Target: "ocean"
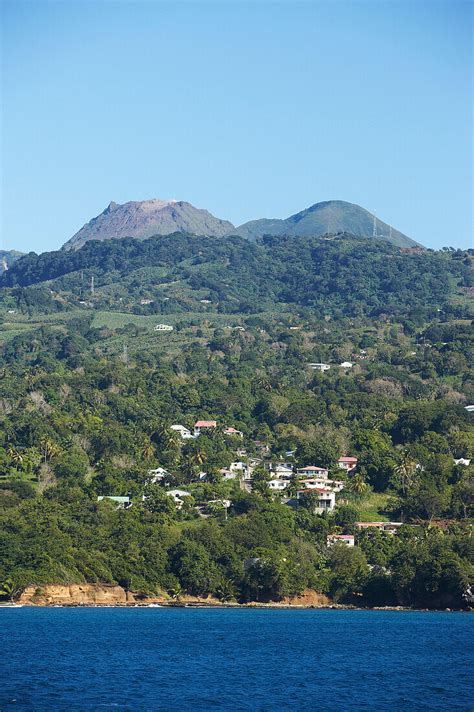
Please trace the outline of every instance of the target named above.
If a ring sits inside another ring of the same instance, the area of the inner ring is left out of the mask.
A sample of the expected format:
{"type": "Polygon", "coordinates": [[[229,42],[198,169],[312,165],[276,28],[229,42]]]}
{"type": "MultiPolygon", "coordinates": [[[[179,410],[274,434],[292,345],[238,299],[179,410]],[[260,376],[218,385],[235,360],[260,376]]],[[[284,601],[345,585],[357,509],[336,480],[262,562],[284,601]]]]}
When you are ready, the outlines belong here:
{"type": "Polygon", "coordinates": [[[111,710],[177,711],[246,710],[272,712],[280,710],[336,711],[349,710],[444,710],[473,711],[474,616],[465,613],[338,610],[287,610],[160,608],[0,608],[1,653],[0,662],[0,710],[111,710]]]}

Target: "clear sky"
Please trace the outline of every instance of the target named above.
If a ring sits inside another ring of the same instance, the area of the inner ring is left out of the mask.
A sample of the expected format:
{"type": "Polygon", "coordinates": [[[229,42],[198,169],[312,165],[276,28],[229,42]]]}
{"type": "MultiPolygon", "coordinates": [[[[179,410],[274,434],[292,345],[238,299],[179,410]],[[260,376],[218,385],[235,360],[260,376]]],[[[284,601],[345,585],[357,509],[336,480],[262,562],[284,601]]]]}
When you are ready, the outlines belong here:
{"type": "Polygon", "coordinates": [[[2,0],[2,158],[1,223],[3,248],[41,251],[58,248],[112,200],[118,203],[155,197],[186,200],[236,224],[259,217],[285,217],[321,200],[342,199],[360,204],[426,246],[472,246],[472,4],[455,0],[418,1],[246,2],[128,2],[119,0],[32,2],[2,0]]]}

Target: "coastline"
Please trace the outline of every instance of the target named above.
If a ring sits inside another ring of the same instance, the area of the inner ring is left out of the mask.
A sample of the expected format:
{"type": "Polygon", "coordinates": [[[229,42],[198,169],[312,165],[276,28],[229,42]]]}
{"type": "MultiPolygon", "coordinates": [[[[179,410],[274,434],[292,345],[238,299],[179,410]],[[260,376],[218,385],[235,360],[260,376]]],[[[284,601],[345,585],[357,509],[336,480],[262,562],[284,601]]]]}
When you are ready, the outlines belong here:
{"type": "Polygon", "coordinates": [[[450,611],[468,612],[473,609],[427,608],[415,608],[403,606],[363,606],[351,604],[342,604],[334,602],[325,595],[308,588],[298,596],[284,598],[279,601],[252,601],[241,603],[234,601],[221,601],[210,596],[204,597],[185,595],[173,598],[164,593],[154,596],[148,596],[124,589],[120,586],[109,584],[47,584],[49,585],[27,587],[15,601],[0,603],[0,608],[25,607],[69,608],[187,608],[210,609],[262,609],[283,610],[300,609],[343,610],[406,611],[450,611]]]}

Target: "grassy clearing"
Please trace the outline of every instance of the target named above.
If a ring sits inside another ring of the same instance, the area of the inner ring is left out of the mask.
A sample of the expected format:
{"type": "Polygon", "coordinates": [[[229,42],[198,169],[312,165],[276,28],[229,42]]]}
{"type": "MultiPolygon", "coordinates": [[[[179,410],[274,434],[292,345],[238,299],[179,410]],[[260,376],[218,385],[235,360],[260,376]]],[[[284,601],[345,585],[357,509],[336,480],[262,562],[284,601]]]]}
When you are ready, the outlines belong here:
{"type": "Polygon", "coordinates": [[[360,521],[389,521],[389,517],[385,512],[388,500],[390,499],[390,495],[383,493],[378,493],[372,492],[365,497],[356,505],[360,511],[359,515],[360,521]]]}

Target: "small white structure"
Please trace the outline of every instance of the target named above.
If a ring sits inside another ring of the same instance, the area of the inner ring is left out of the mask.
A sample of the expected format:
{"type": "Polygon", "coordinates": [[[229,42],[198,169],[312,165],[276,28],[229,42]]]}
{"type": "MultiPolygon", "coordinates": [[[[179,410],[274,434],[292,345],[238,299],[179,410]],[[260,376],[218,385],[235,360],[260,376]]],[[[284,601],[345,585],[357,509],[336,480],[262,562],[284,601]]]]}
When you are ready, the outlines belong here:
{"type": "Polygon", "coordinates": [[[154,327],[154,331],[159,332],[169,332],[173,330],[173,326],[165,324],[158,324],[154,327]]]}
{"type": "Polygon", "coordinates": [[[320,513],[333,510],[335,506],[335,492],[327,489],[306,489],[297,491],[297,498],[298,502],[302,500],[304,497],[314,493],[318,494],[318,502],[315,507],[315,512],[320,513]]]}
{"type": "Polygon", "coordinates": [[[170,426],[170,429],[178,433],[183,440],[186,439],[190,439],[194,438],[194,437],[190,430],[184,426],[179,424],[174,424],[170,426]]]}
{"type": "Polygon", "coordinates": [[[355,522],[356,526],[359,530],[363,530],[373,528],[392,534],[396,533],[397,529],[404,524],[400,522],[355,522]]]}
{"type": "Polygon", "coordinates": [[[474,412],[474,405],[467,405],[469,406],[465,406],[465,408],[469,413],[474,412]]]}
{"type": "Polygon", "coordinates": [[[348,369],[352,368],[354,364],[351,362],[345,361],[341,363],[340,362],[340,367],[343,368],[348,369]]]}
{"type": "Polygon", "coordinates": [[[232,472],[228,469],[222,468],[219,472],[224,480],[231,480],[236,479],[237,476],[235,472],[232,472]]]}
{"type": "Polygon", "coordinates": [[[280,479],[273,479],[268,482],[268,486],[270,490],[277,491],[281,491],[287,488],[288,484],[288,480],[280,479]]]}
{"type": "Polygon", "coordinates": [[[147,474],[148,476],[148,481],[151,483],[155,483],[160,482],[168,476],[169,476],[169,472],[161,467],[156,468],[148,470],[147,474]]]}
{"type": "Polygon", "coordinates": [[[297,468],[297,474],[301,476],[310,477],[321,477],[328,478],[328,469],[317,466],[309,465],[302,468],[297,468]]]}
{"type": "Polygon", "coordinates": [[[320,372],[324,372],[330,370],[331,366],[329,364],[321,363],[309,363],[310,368],[312,368],[312,369],[320,372]]]}
{"type": "Polygon", "coordinates": [[[347,472],[351,472],[357,465],[358,459],[354,457],[345,456],[338,459],[338,464],[339,468],[346,470],[347,472]]]}
{"type": "Polygon", "coordinates": [[[214,420],[207,421],[203,420],[198,420],[194,425],[194,437],[198,437],[203,431],[215,429],[217,426],[217,422],[214,420]]]}
{"type": "Polygon", "coordinates": [[[224,435],[232,436],[237,437],[243,437],[243,433],[241,431],[237,430],[233,427],[229,427],[224,429],[224,435]]]}
{"type": "Polygon", "coordinates": [[[191,496],[189,492],[183,490],[177,489],[173,489],[175,490],[170,490],[165,493],[169,496],[172,497],[178,509],[182,509],[184,498],[191,496]]]}
{"type": "Polygon", "coordinates": [[[454,464],[457,465],[469,466],[471,462],[471,460],[470,459],[460,458],[458,459],[454,459],[454,464]]]}
{"type": "Polygon", "coordinates": [[[355,539],[354,535],[332,534],[327,536],[327,547],[330,547],[336,544],[340,543],[345,545],[349,547],[354,547],[355,543],[355,539]]]}
{"type": "Polygon", "coordinates": [[[118,509],[128,509],[131,505],[130,497],[126,496],[109,496],[98,496],[97,499],[98,502],[103,501],[104,499],[112,501],[116,503],[118,509]]]}

